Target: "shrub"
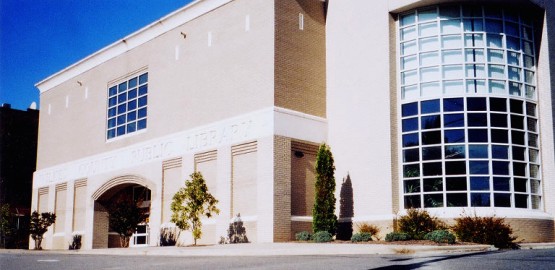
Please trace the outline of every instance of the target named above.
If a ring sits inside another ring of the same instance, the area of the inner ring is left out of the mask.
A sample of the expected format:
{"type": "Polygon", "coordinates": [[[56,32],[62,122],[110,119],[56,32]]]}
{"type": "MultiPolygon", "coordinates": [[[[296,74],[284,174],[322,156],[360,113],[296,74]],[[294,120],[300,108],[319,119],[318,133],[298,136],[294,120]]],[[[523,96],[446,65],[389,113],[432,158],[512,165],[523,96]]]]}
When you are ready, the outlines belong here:
{"type": "Polygon", "coordinates": [[[433,241],[437,243],[443,243],[454,244],[455,242],[455,235],[454,235],[450,232],[446,230],[436,230],[425,234],[424,239],[433,241]]]}
{"type": "Polygon", "coordinates": [[[367,232],[359,232],[361,233],[356,233],[351,237],[351,241],[354,242],[365,242],[372,241],[372,234],[367,232]]]}
{"type": "Polygon", "coordinates": [[[298,241],[307,241],[311,240],[312,236],[309,232],[305,231],[301,231],[301,232],[295,234],[295,239],[298,241]]]}
{"type": "Polygon", "coordinates": [[[411,238],[409,234],[401,232],[391,232],[386,235],[385,240],[387,242],[400,241],[404,241],[411,240],[411,238]]]}
{"type": "Polygon", "coordinates": [[[369,233],[375,236],[375,235],[379,234],[380,230],[381,229],[377,226],[372,224],[364,223],[359,223],[358,225],[357,223],[358,231],[358,232],[363,233],[369,233]]]}
{"type": "Polygon", "coordinates": [[[334,239],[332,239],[332,234],[327,231],[319,231],[315,233],[314,232],[313,238],[312,236],[313,241],[318,243],[325,242],[330,242],[334,239]]]}
{"type": "Polygon", "coordinates": [[[446,227],[444,223],[435,217],[430,216],[430,215],[426,210],[418,209],[407,209],[407,215],[403,216],[398,219],[398,227],[399,231],[409,234],[412,239],[419,240],[424,239],[424,235],[429,232],[436,230],[443,229],[446,227]]]}
{"type": "Polygon", "coordinates": [[[80,249],[82,244],[81,245],[82,235],[78,234],[74,234],[76,235],[73,235],[72,243],[70,243],[69,248],[69,250],[78,250],[80,249]]]}
{"type": "Polygon", "coordinates": [[[162,227],[160,230],[160,246],[175,246],[179,237],[181,231],[176,227],[162,227]]]}
{"type": "Polygon", "coordinates": [[[315,171],[316,180],[315,183],[315,195],[316,193],[312,214],[313,218],[312,229],[314,232],[323,231],[327,231],[331,234],[335,236],[337,227],[337,217],[335,214],[335,207],[336,203],[335,194],[336,181],[334,175],[335,169],[333,156],[329,146],[323,143],[319,148],[316,158],[315,171]]]}
{"type": "Polygon", "coordinates": [[[230,224],[228,230],[228,241],[230,244],[241,243],[248,243],[249,241],[246,234],[246,229],[243,224],[243,222],[240,216],[239,212],[237,215],[230,224]]]}
{"type": "Polygon", "coordinates": [[[495,217],[463,216],[455,219],[456,223],[452,228],[455,234],[460,241],[494,245],[495,247],[502,248],[513,248],[517,246],[513,241],[517,238],[510,235],[513,233],[511,226],[505,223],[503,218],[495,217]]]}

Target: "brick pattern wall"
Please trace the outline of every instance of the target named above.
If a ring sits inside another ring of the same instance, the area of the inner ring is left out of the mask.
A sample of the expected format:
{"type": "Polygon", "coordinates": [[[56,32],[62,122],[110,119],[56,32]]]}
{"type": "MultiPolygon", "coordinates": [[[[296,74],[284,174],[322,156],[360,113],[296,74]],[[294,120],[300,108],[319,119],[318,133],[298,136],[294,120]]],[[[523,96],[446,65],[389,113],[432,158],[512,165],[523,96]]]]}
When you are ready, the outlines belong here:
{"type": "Polygon", "coordinates": [[[513,229],[513,235],[517,236],[516,241],[531,242],[551,242],[555,241],[554,228],[554,220],[524,219],[505,219],[506,223],[510,224],[513,229]]]}
{"type": "Polygon", "coordinates": [[[93,248],[108,248],[108,236],[109,224],[108,213],[106,209],[99,203],[95,201],[94,209],[94,213],[93,236],[93,248]]]}
{"type": "Polygon", "coordinates": [[[310,221],[291,221],[291,234],[290,236],[293,241],[295,238],[295,234],[303,231],[307,231],[311,233],[312,233],[312,222],[310,221]]]}
{"type": "Polygon", "coordinates": [[[323,3],[319,1],[309,0],[301,0],[291,1],[275,0],[275,67],[274,71],[275,89],[274,97],[276,106],[322,117],[326,115],[326,74],[325,27],[325,23],[323,3]],[[299,29],[300,15],[303,19],[303,30],[299,29]]]}
{"type": "Polygon", "coordinates": [[[281,242],[290,240],[291,218],[291,152],[291,140],[288,138],[280,136],[274,136],[274,219],[273,223],[274,229],[274,242],[281,242]]]}
{"type": "Polygon", "coordinates": [[[293,141],[291,144],[291,215],[296,216],[312,216],[312,209],[314,205],[315,195],[315,167],[318,145],[293,141]]]}

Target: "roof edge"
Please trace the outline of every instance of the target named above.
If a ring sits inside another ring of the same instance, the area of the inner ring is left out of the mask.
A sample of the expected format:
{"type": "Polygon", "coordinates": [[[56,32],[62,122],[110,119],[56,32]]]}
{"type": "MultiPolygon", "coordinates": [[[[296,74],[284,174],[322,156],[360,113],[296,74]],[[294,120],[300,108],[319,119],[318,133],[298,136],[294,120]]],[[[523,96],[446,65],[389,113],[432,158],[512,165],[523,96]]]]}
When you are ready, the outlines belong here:
{"type": "Polygon", "coordinates": [[[233,0],[196,0],[181,8],[157,20],[113,43],[99,50],[71,65],[55,73],[35,84],[41,94],[93,68],[125,52],[135,48],[153,39],[158,36],[179,26],[195,19],[233,0]]]}

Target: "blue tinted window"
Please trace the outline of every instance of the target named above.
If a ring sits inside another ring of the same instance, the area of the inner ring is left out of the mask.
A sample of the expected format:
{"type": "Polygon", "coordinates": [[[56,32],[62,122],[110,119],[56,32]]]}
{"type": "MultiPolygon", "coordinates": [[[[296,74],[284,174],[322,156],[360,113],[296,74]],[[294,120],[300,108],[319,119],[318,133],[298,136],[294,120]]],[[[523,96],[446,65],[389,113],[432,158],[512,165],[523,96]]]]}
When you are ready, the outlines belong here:
{"type": "Polygon", "coordinates": [[[487,126],[487,114],[485,113],[469,113],[467,114],[468,118],[468,126],[471,127],[476,127],[476,126],[480,127],[484,126],[483,127],[487,126]]]}
{"type": "Polygon", "coordinates": [[[403,147],[408,147],[415,146],[419,145],[419,134],[417,133],[413,133],[411,134],[407,134],[403,135],[403,147]]]}
{"type": "Polygon", "coordinates": [[[464,207],[468,206],[467,193],[448,193],[446,196],[447,201],[446,204],[449,207],[464,207]]]}
{"type": "Polygon", "coordinates": [[[494,143],[508,143],[508,131],[506,130],[499,130],[493,129],[490,131],[491,135],[491,141],[494,143]]]}
{"type": "Polygon", "coordinates": [[[450,145],[449,146],[445,146],[445,159],[462,159],[466,157],[465,145],[450,145]]]}
{"type": "Polygon", "coordinates": [[[489,193],[471,193],[471,206],[474,207],[489,207],[490,205],[490,197],[489,193]]]}
{"type": "Polygon", "coordinates": [[[147,124],[147,110],[148,74],[146,73],[131,77],[127,80],[111,86],[108,89],[108,103],[107,114],[108,120],[106,134],[107,139],[109,139],[142,129],[146,128],[147,124]],[[140,84],[140,88],[136,87],[140,84]]]}
{"type": "Polygon", "coordinates": [[[470,186],[471,190],[477,190],[482,191],[489,190],[489,177],[470,177],[470,186]]]}
{"type": "Polygon", "coordinates": [[[485,111],[486,109],[486,99],[484,98],[467,98],[467,110],[470,111],[485,111]]]}
{"type": "Polygon", "coordinates": [[[452,161],[448,162],[445,162],[446,174],[449,175],[453,175],[466,174],[466,162],[464,161],[452,161]]]}
{"type": "Polygon", "coordinates": [[[439,146],[435,146],[437,147],[426,147],[422,148],[422,159],[425,160],[438,160],[442,158],[441,147],[439,146]]]}
{"type": "Polygon", "coordinates": [[[417,115],[418,113],[418,103],[416,102],[412,102],[414,103],[403,104],[402,107],[402,115],[403,117],[417,115]]]}
{"type": "Polygon", "coordinates": [[[492,158],[497,159],[508,159],[508,146],[502,145],[492,145],[492,158]]]}
{"type": "Polygon", "coordinates": [[[488,146],[486,145],[469,145],[469,157],[472,158],[488,158],[488,146]]]}
{"type": "Polygon", "coordinates": [[[491,122],[491,126],[494,127],[507,127],[507,115],[505,114],[499,114],[491,113],[490,116],[491,122]]]}
{"type": "Polygon", "coordinates": [[[430,116],[422,116],[421,121],[421,125],[422,129],[433,129],[440,128],[441,126],[440,116],[438,115],[434,115],[430,116]]]}
{"type": "Polygon", "coordinates": [[[506,177],[494,177],[493,180],[493,187],[495,191],[510,191],[510,178],[506,177]]]}
{"type": "Polygon", "coordinates": [[[409,118],[411,119],[406,119],[402,120],[402,130],[403,132],[412,131],[418,130],[418,118],[409,118]]]}
{"type": "Polygon", "coordinates": [[[403,150],[403,161],[406,162],[413,162],[418,161],[420,160],[419,153],[419,149],[417,148],[415,149],[413,149],[403,150]]]}
{"type": "Polygon", "coordinates": [[[444,119],[444,127],[463,127],[464,125],[464,114],[460,113],[462,114],[447,114],[443,115],[444,119]]]}
{"type": "Polygon", "coordinates": [[[465,130],[463,129],[457,129],[455,130],[445,130],[444,133],[444,142],[447,143],[456,143],[465,142],[465,130]]]}
{"type": "Polygon", "coordinates": [[[446,112],[464,111],[464,99],[462,98],[448,98],[443,100],[443,111],[446,112]]]}
{"type": "Polygon", "coordinates": [[[424,101],[421,102],[421,113],[423,114],[432,113],[436,113],[440,111],[440,106],[439,101],[437,98],[436,100],[432,100],[424,101]]]}
{"type": "Polygon", "coordinates": [[[469,129],[468,132],[468,141],[471,142],[488,142],[488,134],[487,129],[469,129]]]}
{"type": "Polygon", "coordinates": [[[469,161],[469,173],[473,175],[478,174],[489,174],[489,162],[487,161],[469,161]]]}
{"type": "Polygon", "coordinates": [[[499,161],[492,161],[492,173],[496,175],[509,175],[509,162],[499,161]]]}
{"type": "Polygon", "coordinates": [[[418,164],[414,164],[412,165],[404,165],[403,168],[403,175],[405,178],[418,177],[420,176],[420,165],[418,164]]]}

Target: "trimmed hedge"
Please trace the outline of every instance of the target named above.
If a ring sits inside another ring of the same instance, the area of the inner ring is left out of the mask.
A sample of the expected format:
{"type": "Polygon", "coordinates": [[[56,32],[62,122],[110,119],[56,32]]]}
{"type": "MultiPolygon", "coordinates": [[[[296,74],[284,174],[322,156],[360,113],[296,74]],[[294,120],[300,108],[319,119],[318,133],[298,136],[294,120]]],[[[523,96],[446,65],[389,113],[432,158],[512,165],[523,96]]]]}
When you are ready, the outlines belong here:
{"type": "Polygon", "coordinates": [[[433,241],[437,243],[441,243],[454,244],[455,242],[456,237],[450,232],[446,230],[436,230],[425,234],[424,239],[433,241]]]}
{"type": "Polygon", "coordinates": [[[313,241],[318,243],[325,242],[330,242],[333,240],[332,235],[332,234],[327,231],[319,231],[315,233],[314,234],[312,237],[313,241]]]}
{"type": "Polygon", "coordinates": [[[385,240],[387,242],[400,241],[404,241],[411,240],[411,238],[409,234],[402,232],[391,232],[386,235],[385,240]]]}

